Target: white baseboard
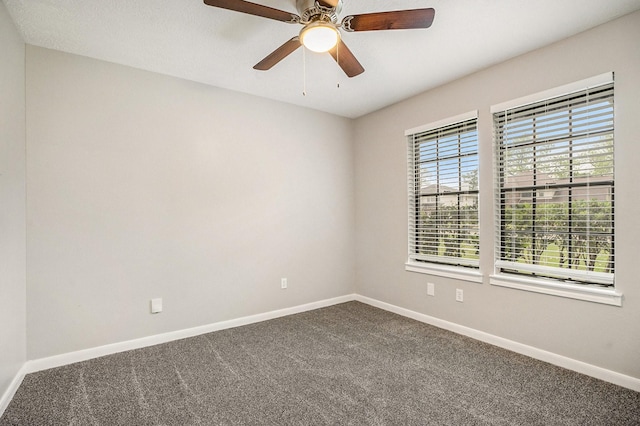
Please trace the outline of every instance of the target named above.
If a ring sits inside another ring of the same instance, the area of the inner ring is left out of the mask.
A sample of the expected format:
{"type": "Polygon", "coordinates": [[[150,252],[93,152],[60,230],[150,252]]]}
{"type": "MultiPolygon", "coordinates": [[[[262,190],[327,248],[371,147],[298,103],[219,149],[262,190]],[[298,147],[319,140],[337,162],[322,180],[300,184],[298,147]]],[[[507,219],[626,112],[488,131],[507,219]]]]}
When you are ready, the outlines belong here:
{"type": "Polygon", "coordinates": [[[603,368],[527,345],[464,326],[403,308],[361,295],[356,295],[354,300],[410,318],[481,341],[561,367],[605,381],[636,391],[640,393],[640,379],[603,368]]]}
{"type": "Polygon", "coordinates": [[[0,417],[1,417],[20,386],[26,374],[27,374],[25,365],[23,365],[17,373],[12,381],[9,386],[0,398],[0,417]]]}
{"type": "Polygon", "coordinates": [[[142,348],[211,332],[250,324],[317,309],[355,300],[355,294],[338,297],[268,312],[205,325],[146,337],[63,354],[27,361],[20,369],[0,399],[0,416],[2,416],[23,380],[26,374],[70,364],[125,351],[142,348]]]}
{"type": "Polygon", "coordinates": [[[259,322],[308,311],[354,300],[444,329],[555,365],[587,375],[640,392],[640,379],[629,376],[536,348],[474,329],[413,311],[357,294],[343,296],[297,306],[186,329],[141,338],[29,361],[24,364],[0,399],[0,416],[3,414],[26,374],[57,367],[129,350],[137,349],[212,332],[259,322]]]}
{"type": "Polygon", "coordinates": [[[356,294],[347,295],[282,309],[191,328],[146,337],[87,349],[28,361],[22,366],[0,399],[0,417],[3,414],[22,382],[26,374],[57,367],[129,350],[137,349],[217,331],[269,320],[355,300],[356,294]]]}
{"type": "Polygon", "coordinates": [[[355,300],[356,294],[351,294],[343,296],[263,313],[181,330],[141,338],[82,350],[34,360],[27,361],[25,365],[26,372],[30,373],[66,365],[112,354],[146,347],[212,332],[260,322],[285,316],[299,313],[330,306],[337,304],[355,300]]]}

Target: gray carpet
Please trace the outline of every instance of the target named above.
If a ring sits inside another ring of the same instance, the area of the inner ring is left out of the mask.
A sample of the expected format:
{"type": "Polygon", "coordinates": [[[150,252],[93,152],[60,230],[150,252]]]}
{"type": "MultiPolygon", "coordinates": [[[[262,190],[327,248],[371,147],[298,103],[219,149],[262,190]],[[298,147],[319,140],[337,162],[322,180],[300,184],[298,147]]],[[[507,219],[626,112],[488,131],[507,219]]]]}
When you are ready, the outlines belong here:
{"type": "Polygon", "coordinates": [[[109,356],[27,375],[0,421],[1,425],[404,425],[640,425],[640,393],[591,378],[356,302],[351,302],[309,312],[109,356]]]}

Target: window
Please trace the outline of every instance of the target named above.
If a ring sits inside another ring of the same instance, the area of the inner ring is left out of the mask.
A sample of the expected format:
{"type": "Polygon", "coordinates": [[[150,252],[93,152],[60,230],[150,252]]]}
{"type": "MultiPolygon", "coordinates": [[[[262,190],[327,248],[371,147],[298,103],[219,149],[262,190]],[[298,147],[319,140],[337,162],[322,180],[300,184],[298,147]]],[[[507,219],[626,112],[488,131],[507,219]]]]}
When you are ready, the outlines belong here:
{"type": "Polygon", "coordinates": [[[497,211],[496,238],[496,272],[544,280],[568,285],[585,284],[613,287],[614,279],[614,94],[612,73],[606,81],[543,100],[507,108],[492,108],[493,113],[497,161],[495,170],[497,211]]]}
{"type": "Polygon", "coordinates": [[[442,264],[475,268],[479,267],[478,214],[478,166],[477,113],[473,112],[442,122],[407,131],[408,149],[409,241],[409,262],[442,264]]]}

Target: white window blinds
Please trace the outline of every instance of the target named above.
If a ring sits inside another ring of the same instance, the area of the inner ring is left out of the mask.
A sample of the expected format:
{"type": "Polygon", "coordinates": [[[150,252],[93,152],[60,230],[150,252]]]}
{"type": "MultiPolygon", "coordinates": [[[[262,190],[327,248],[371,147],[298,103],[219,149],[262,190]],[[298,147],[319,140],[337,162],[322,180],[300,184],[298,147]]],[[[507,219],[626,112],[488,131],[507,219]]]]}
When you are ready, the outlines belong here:
{"type": "Polygon", "coordinates": [[[510,273],[609,286],[613,285],[614,262],[614,91],[613,82],[501,111],[493,111],[497,160],[495,173],[497,210],[496,237],[496,268],[498,272],[510,273]]]}
{"type": "Polygon", "coordinates": [[[478,268],[479,249],[478,232],[478,163],[477,118],[469,119],[427,130],[408,131],[409,256],[410,261],[441,263],[478,268]]]}

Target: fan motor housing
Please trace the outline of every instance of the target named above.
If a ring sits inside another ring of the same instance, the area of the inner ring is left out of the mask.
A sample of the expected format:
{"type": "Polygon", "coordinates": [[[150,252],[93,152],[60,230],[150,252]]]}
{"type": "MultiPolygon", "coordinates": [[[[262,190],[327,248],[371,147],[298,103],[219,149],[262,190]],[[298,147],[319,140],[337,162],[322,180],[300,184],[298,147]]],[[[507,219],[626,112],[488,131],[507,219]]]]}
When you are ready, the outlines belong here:
{"type": "Polygon", "coordinates": [[[335,24],[338,22],[338,15],[342,9],[342,0],[338,0],[336,7],[333,8],[320,5],[316,0],[296,0],[296,6],[301,18],[300,21],[304,24],[320,19],[329,21],[335,24]]]}

